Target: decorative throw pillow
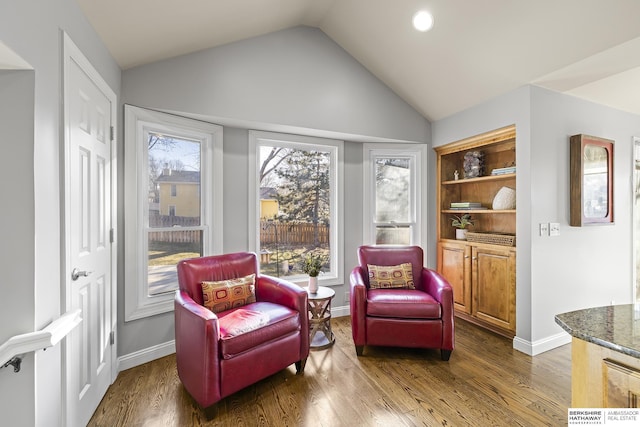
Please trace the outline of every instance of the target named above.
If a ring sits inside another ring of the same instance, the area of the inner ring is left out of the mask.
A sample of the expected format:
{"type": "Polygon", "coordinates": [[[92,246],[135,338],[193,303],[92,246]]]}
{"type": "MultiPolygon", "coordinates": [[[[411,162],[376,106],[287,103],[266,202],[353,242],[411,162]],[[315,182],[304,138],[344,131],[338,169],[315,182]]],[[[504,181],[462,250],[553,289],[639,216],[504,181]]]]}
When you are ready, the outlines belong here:
{"type": "Polygon", "coordinates": [[[247,276],[239,278],[220,281],[203,281],[201,286],[203,292],[204,306],[213,312],[218,313],[233,308],[242,306],[256,301],[255,294],[255,273],[247,276]]]}
{"type": "Polygon", "coordinates": [[[385,266],[367,265],[369,273],[369,283],[371,289],[390,288],[396,288],[415,289],[412,271],[412,263],[403,263],[403,264],[392,266],[385,266]]]}

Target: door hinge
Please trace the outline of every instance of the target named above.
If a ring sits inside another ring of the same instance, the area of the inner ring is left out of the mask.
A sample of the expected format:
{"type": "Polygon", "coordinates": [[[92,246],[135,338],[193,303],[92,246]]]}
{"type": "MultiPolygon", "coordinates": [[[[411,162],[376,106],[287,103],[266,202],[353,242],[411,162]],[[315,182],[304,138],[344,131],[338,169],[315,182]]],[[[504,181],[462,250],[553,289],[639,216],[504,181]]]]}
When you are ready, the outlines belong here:
{"type": "Polygon", "coordinates": [[[113,141],[114,141],[114,126],[110,126],[110,140],[113,141]]]}
{"type": "Polygon", "coordinates": [[[114,230],[115,229],[111,228],[109,234],[110,232],[109,236],[110,234],[109,240],[110,238],[110,243],[113,243],[114,241],[114,230]]]}
{"type": "Polygon", "coordinates": [[[110,345],[114,345],[115,343],[115,333],[116,332],[112,331],[110,333],[110,345]]]}

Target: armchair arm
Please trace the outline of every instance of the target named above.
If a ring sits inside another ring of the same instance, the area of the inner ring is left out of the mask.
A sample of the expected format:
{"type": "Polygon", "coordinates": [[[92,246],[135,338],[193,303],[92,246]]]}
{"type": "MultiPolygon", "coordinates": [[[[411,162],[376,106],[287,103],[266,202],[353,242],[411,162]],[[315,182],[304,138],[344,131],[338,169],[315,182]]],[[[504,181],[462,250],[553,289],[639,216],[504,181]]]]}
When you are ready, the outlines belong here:
{"type": "Polygon", "coordinates": [[[310,346],[309,337],[308,296],[307,292],[300,287],[288,281],[267,275],[258,275],[256,278],[256,299],[259,301],[267,301],[285,306],[297,311],[300,313],[301,332],[301,359],[305,359],[308,355],[310,346]]]}
{"type": "Polygon", "coordinates": [[[219,327],[217,315],[195,302],[185,291],[177,290],[174,301],[175,317],[175,337],[177,368],[181,380],[189,392],[202,407],[207,407],[220,399],[219,358],[218,344],[219,338],[219,327]]]}
{"type": "Polygon", "coordinates": [[[364,270],[359,265],[352,270],[350,277],[350,313],[352,321],[352,334],[355,346],[364,346],[366,343],[366,325],[365,321],[366,309],[366,299],[367,289],[364,280],[364,270]]]}
{"type": "Polygon", "coordinates": [[[448,350],[453,350],[454,346],[454,335],[453,331],[454,323],[454,315],[453,290],[450,284],[438,273],[432,269],[423,268],[422,273],[422,282],[424,290],[440,302],[442,309],[443,333],[443,339],[442,348],[448,350]]]}

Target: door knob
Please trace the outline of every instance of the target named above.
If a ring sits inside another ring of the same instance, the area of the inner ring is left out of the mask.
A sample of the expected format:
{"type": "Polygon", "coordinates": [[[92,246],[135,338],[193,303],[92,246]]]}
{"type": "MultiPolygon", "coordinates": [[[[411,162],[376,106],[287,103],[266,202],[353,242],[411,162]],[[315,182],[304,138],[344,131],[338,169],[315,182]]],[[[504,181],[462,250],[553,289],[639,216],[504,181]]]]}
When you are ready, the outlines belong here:
{"type": "Polygon", "coordinates": [[[81,277],[86,277],[92,273],[89,271],[82,271],[77,268],[75,268],[72,270],[71,277],[73,281],[79,280],[77,279],[81,277]]]}

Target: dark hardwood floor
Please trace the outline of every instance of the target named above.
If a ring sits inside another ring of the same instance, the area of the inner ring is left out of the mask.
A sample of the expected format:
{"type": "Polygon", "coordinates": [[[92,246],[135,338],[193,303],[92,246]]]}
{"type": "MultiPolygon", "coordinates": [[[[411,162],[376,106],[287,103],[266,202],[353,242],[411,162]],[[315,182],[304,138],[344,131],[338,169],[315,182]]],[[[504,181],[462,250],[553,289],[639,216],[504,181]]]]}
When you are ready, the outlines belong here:
{"type": "Polygon", "coordinates": [[[362,357],[357,357],[351,336],[349,316],[331,319],[337,343],[329,349],[311,352],[303,375],[296,377],[294,365],[217,403],[205,413],[184,390],[178,378],[173,355],[121,372],[90,421],[89,426],[391,426],[561,426],[567,424],[567,409],[570,404],[571,353],[569,344],[532,358],[513,349],[511,341],[456,318],[456,347],[449,362],[441,361],[439,351],[433,350],[366,347],[362,357]]]}

